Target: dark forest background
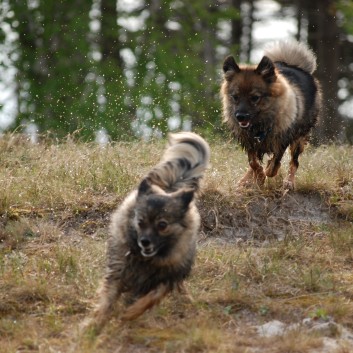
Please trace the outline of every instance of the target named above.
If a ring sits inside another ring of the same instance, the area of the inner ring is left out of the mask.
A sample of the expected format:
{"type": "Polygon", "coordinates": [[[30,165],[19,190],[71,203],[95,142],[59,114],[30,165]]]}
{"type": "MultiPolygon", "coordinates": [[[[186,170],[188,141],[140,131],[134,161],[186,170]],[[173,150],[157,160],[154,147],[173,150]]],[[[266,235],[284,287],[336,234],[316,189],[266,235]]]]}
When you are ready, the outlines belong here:
{"type": "MultiPolygon", "coordinates": [[[[63,1],[53,0],[3,0],[0,6],[0,35],[2,52],[0,56],[1,92],[15,100],[12,109],[13,122],[7,126],[12,130],[33,127],[41,133],[50,132],[60,137],[77,131],[80,136],[91,140],[100,131],[114,140],[142,137],[160,136],[173,129],[194,129],[210,136],[222,132],[219,90],[221,75],[221,64],[225,56],[231,53],[244,61],[249,61],[253,50],[258,44],[251,28],[259,21],[256,14],[267,4],[263,1],[223,0],[152,0],[148,1],[82,0],[63,1]]],[[[321,80],[324,92],[325,114],[315,134],[325,141],[353,142],[353,2],[349,0],[283,0],[278,2],[277,17],[290,16],[294,18],[297,27],[293,37],[309,43],[318,56],[317,77],[321,80]]],[[[6,98],[0,109],[6,111],[6,98]]]]}

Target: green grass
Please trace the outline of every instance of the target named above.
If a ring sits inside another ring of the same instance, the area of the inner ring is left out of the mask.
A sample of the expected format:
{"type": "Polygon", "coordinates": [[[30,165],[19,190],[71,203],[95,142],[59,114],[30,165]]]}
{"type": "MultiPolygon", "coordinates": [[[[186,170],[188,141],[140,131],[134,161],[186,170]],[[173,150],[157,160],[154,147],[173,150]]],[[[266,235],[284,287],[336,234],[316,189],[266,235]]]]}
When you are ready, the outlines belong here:
{"type": "MultiPolygon", "coordinates": [[[[259,337],[253,327],[275,319],[290,324],[301,322],[306,317],[324,321],[330,318],[353,331],[353,274],[353,155],[351,147],[333,145],[307,149],[300,161],[295,192],[285,194],[280,186],[288,163],[288,155],[284,160],[282,172],[275,179],[267,181],[263,189],[257,188],[238,190],[236,184],[247,168],[247,157],[235,144],[211,142],[212,164],[203,181],[203,192],[198,203],[202,220],[196,263],[187,286],[195,302],[172,295],[155,308],[134,322],[123,324],[118,319],[119,305],[116,315],[97,338],[87,336],[77,343],[77,327],[89,313],[105,263],[105,241],[108,235],[109,217],[112,211],[150,168],[157,163],[164,147],[164,142],[113,143],[104,147],[67,140],[61,144],[48,140],[32,146],[22,136],[6,135],[0,141],[0,352],[70,352],[95,352],[99,353],[122,352],[233,352],[310,352],[323,346],[323,337],[301,328],[279,337],[259,337]]],[[[340,342],[340,352],[349,352],[345,342],[340,342]]]]}

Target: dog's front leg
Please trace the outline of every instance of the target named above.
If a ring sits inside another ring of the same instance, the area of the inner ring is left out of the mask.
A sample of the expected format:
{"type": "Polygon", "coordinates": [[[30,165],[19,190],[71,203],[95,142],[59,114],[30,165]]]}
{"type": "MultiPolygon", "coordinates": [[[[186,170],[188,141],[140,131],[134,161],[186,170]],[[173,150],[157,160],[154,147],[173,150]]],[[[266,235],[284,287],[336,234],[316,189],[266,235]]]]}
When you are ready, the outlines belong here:
{"type": "Polygon", "coordinates": [[[151,291],[144,296],[138,299],[135,303],[128,307],[122,317],[122,320],[133,320],[143,314],[144,312],[160,302],[171,290],[170,286],[164,284],[160,284],[157,288],[151,291]]]}
{"type": "Polygon", "coordinates": [[[275,177],[278,173],[279,169],[281,166],[281,161],[286,148],[281,148],[280,150],[275,153],[271,160],[269,160],[266,168],[265,173],[267,177],[275,177]]]}
{"type": "Polygon", "coordinates": [[[258,159],[255,151],[249,151],[248,154],[249,165],[250,167],[244,176],[242,177],[238,183],[238,185],[242,186],[246,186],[250,184],[256,183],[257,185],[261,186],[264,184],[266,176],[263,170],[263,168],[258,159]]]}
{"type": "Polygon", "coordinates": [[[177,284],[177,289],[179,293],[187,299],[190,303],[194,303],[194,299],[185,286],[185,284],[184,282],[180,282],[178,283],[177,284]]]}
{"type": "Polygon", "coordinates": [[[114,305],[121,293],[119,285],[119,281],[115,280],[109,276],[106,276],[103,281],[97,293],[97,301],[94,309],[92,314],[86,319],[85,319],[81,325],[81,330],[84,332],[91,331],[97,334],[100,332],[106,323],[111,317],[114,305]]]}

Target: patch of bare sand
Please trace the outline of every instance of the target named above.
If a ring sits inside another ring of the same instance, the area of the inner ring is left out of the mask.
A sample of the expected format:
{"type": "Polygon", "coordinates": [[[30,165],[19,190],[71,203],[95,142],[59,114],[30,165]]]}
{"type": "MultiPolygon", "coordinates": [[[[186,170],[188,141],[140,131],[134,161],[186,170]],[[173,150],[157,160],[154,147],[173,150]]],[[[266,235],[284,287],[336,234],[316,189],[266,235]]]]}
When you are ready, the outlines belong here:
{"type": "Polygon", "coordinates": [[[319,234],[323,224],[328,224],[333,216],[323,196],[318,193],[306,193],[294,192],[282,194],[277,192],[267,194],[253,191],[242,194],[228,196],[216,191],[212,191],[202,196],[199,203],[202,221],[202,240],[218,239],[219,241],[236,242],[247,240],[256,240],[263,241],[269,239],[276,239],[281,240],[288,236],[297,236],[304,233],[308,233],[319,234]]]}

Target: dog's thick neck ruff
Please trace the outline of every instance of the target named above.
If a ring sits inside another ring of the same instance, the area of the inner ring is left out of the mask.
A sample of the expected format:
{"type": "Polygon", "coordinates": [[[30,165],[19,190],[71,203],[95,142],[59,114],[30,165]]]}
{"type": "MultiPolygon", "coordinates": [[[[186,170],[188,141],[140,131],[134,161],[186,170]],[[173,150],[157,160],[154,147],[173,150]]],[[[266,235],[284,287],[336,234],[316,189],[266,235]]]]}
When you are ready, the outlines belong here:
{"type": "Polygon", "coordinates": [[[269,127],[269,128],[265,130],[259,131],[253,136],[253,138],[257,144],[261,144],[271,132],[272,131],[272,127],[269,127]]]}
{"type": "Polygon", "coordinates": [[[249,150],[257,150],[267,143],[266,141],[270,140],[273,136],[272,137],[273,132],[273,128],[271,125],[267,126],[263,125],[261,126],[253,125],[247,129],[234,129],[234,135],[238,140],[244,149],[249,150]]]}

